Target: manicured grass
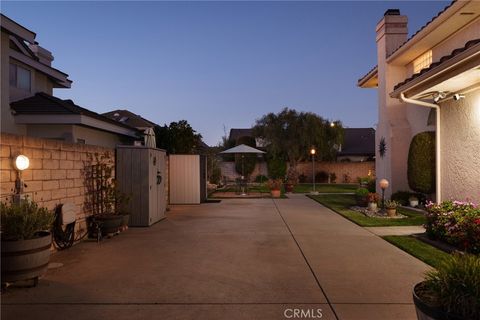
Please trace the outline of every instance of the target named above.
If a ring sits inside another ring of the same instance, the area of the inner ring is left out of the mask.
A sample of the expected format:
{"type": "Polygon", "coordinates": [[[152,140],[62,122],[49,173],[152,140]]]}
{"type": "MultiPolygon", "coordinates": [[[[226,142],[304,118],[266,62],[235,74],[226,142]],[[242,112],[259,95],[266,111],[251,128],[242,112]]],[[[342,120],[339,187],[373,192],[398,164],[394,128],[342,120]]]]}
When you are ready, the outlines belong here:
{"type": "Polygon", "coordinates": [[[354,195],[343,195],[322,195],[308,196],[311,198],[357,224],[364,227],[389,226],[402,226],[421,225],[425,223],[425,218],[423,214],[416,211],[403,208],[398,208],[397,211],[403,215],[407,216],[409,218],[399,219],[375,218],[365,216],[361,213],[348,209],[356,204],[354,195]]]}
{"type": "Polygon", "coordinates": [[[436,269],[445,259],[449,258],[449,254],[426,243],[413,237],[409,236],[385,236],[382,238],[415,257],[423,261],[436,269]]]}
{"type": "MultiPolygon", "coordinates": [[[[358,188],[358,184],[315,184],[315,190],[320,193],[352,193],[358,188]]],[[[308,193],[313,191],[313,184],[309,183],[303,183],[295,186],[293,192],[296,193],[308,193]]]]}

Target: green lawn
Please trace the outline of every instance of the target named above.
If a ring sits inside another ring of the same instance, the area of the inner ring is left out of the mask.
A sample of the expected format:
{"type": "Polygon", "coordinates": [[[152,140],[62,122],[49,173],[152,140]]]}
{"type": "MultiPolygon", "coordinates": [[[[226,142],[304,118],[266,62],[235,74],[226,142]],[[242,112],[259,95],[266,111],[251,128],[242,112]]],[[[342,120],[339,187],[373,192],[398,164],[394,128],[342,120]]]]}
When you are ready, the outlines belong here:
{"type": "Polygon", "coordinates": [[[316,195],[314,196],[310,195],[309,197],[338,213],[344,217],[361,226],[367,227],[386,226],[398,226],[421,225],[425,223],[425,218],[422,213],[416,211],[403,208],[397,208],[398,212],[409,217],[402,219],[397,219],[375,218],[368,217],[359,212],[353,211],[348,208],[355,205],[355,199],[354,195],[316,195]]]}
{"type": "Polygon", "coordinates": [[[438,267],[445,259],[449,257],[449,254],[415,238],[410,236],[385,236],[382,238],[415,257],[423,261],[433,267],[438,267]]]}
{"type": "MultiPolygon", "coordinates": [[[[315,188],[317,192],[322,193],[353,193],[358,188],[358,184],[316,184],[315,188]]],[[[308,193],[313,191],[313,184],[309,183],[303,183],[295,186],[293,192],[296,193],[308,193]]]]}

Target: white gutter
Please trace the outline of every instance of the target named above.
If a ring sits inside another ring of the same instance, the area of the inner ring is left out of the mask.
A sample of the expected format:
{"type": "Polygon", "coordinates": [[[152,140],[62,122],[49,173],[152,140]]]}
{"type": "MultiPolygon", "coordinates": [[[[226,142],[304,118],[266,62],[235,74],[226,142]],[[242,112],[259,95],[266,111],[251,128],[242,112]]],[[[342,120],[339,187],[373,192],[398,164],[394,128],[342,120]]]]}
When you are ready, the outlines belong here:
{"type": "Polygon", "coordinates": [[[425,107],[432,108],[436,110],[436,201],[439,205],[442,199],[441,194],[441,152],[441,126],[440,107],[436,104],[431,103],[420,100],[410,99],[405,97],[404,92],[401,92],[399,97],[402,102],[410,103],[413,104],[425,107]]]}

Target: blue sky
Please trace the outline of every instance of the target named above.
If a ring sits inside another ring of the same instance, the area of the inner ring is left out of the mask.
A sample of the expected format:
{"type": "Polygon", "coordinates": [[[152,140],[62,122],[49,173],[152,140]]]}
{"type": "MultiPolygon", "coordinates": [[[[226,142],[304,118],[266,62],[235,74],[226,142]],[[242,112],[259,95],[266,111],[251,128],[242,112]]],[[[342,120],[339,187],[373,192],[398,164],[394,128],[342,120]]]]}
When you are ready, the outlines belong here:
{"type": "Polygon", "coordinates": [[[356,81],[376,64],[375,26],[387,8],[398,8],[409,17],[409,31],[411,35],[439,12],[448,2],[440,1],[302,2],[25,2],[1,2],[1,12],[37,33],[37,41],[55,55],[54,66],[69,74],[73,84],[71,89],[57,89],[54,93],[58,97],[73,99],[77,104],[100,113],[119,108],[128,109],[160,124],[186,119],[203,137],[207,144],[214,145],[220,141],[225,129],[249,127],[265,113],[279,111],[284,107],[314,112],[328,119],[340,119],[347,127],[373,127],[377,121],[375,90],[356,88],[356,81]]]}

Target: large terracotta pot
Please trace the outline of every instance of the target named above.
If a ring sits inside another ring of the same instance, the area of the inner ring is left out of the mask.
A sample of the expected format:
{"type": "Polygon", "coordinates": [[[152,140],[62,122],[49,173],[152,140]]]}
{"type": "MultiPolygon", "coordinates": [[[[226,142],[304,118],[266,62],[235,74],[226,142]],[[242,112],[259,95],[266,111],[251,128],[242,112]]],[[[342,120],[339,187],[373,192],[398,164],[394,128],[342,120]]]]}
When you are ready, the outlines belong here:
{"type": "Polygon", "coordinates": [[[431,306],[425,303],[421,298],[419,294],[424,283],[421,282],[414,286],[413,295],[413,299],[415,306],[418,320],[461,320],[462,318],[458,316],[444,311],[437,307],[431,306]]]}
{"type": "Polygon", "coordinates": [[[396,215],[396,208],[386,208],[387,215],[390,217],[395,217],[396,215]]]}
{"type": "Polygon", "coordinates": [[[38,281],[38,277],[44,274],[47,268],[49,262],[52,239],[51,232],[39,232],[37,238],[25,240],[1,240],[1,269],[2,283],[33,279],[35,286],[38,281]]]}
{"type": "Polygon", "coordinates": [[[280,198],[281,194],[281,191],[279,190],[271,190],[271,194],[272,198],[280,198]]]}

